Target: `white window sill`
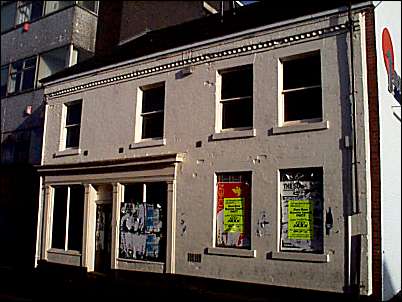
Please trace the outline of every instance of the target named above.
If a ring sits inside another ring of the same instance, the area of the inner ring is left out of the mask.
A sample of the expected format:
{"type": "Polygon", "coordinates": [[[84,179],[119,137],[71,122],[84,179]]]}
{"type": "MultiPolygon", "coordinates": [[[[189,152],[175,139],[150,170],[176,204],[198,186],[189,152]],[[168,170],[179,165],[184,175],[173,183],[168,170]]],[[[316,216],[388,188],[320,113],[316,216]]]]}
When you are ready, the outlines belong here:
{"type": "Polygon", "coordinates": [[[280,260],[288,261],[309,262],[322,263],[326,263],[330,262],[330,255],[328,254],[315,254],[299,252],[271,252],[267,254],[267,259],[280,260]]]}
{"type": "Polygon", "coordinates": [[[52,248],[47,251],[50,254],[58,254],[65,255],[76,256],[80,256],[81,254],[81,252],[73,250],[67,250],[52,248]]]}
{"type": "Polygon", "coordinates": [[[256,135],[256,129],[252,128],[254,129],[238,130],[228,130],[217,133],[214,133],[212,136],[212,140],[222,140],[233,139],[246,138],[255,137],[256,135]]]}
{"type": "Polygon", "coordinates": [[[235,257],[252,258],[256,258],[256,250],[252,250],[232,248],[231,248],[210,247],[206,249],[206,254],[212,255],[229,256],[235,257]]]}
{"type": "Polygon", "coordinates": [[[277,135],[289,133],[302,132],[311,131],[315,131],[329,129],[329,122],[330,121],[326,120],[325,121],[313,122],[298,123],[294,123],[290,124],[288,123],[280,127],[274,127],[272,130],[272,134],[277,135]]]}
{"type": "Polygon", "coordinates": [[[166,145],[166,139],[164,138],[162,139],[153,139],[141,141],[129,145],[129,149],[135,149],[151,147],[163,146],[166,145]]]}
{"type": "Polygon", "coordinates": [[[52,155],[54,156],[52,157],[60,157],[69,156],[80,155],[81,153],[81,149],[79,148],[69,148],[71,149],[60,150],[62,151],[58,151],[52,155]]]}

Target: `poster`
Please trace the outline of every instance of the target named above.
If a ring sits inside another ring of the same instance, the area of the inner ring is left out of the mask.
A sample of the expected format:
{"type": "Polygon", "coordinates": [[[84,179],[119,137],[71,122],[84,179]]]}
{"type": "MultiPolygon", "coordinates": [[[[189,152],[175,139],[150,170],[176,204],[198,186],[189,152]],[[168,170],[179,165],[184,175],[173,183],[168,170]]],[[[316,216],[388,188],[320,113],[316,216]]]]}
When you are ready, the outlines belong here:
{"type": "Polygon", "coordinates": [[[281,180],[280,186],[281,200],[281,250],[286,251],[313,252],[323,252],[323,201],[323,191],[322,168],[306,168],[304,169],[297,169],[281,170],[281,180]]]}
{"type": "Polygon", "coordinates": [[[289,200],[288,207],[288,239],[294,239],[313,240],[313,203],[309,200],[289,200]]]}
{"type": "Polygon", "coordinates": [[[245,198],[224,198],[224,232],[232,232],[230,233],[237,232],[244,233],[244,204],[245,198]]]}
{"type": "Polygon", "coordinates": [[[216,246],[225,247],[241,247],[239,248],[249,247],[250,243],[250,238],[249,217],[250,213],[249,209],[250,205],[250,186],[247,182],[218,182],[217,215],[216,246]]]}

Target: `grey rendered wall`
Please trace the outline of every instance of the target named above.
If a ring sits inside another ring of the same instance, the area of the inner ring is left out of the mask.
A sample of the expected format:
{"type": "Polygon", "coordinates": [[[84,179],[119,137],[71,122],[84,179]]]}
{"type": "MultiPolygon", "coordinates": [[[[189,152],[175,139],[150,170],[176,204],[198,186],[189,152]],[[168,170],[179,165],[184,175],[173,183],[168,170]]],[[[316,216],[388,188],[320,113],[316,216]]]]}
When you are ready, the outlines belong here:
{"type": "Polygon", "coordinates": [[[30,30],[24,33],[21,28],[9,32],[1,35],[2,54],[1,55],[1,65],[9,63],[26,57],[69,44],[72,38],[72,28],[74,12],[74,7],[53,14],[30,24],[30,30]]]}
{"type": "MultiPolygon", "coordinates": [[[[43,164],[61,164],[135,157],[180,152],[186,153],[186,160],[181,164],[177,177],[177,219],[184,224],[177,223],[176,234],[176,273],[191,275],[268,284],[342,292],[346,283],[347,259],[348,250],[345,244],[350,186],[349,172],[350,168],[349,152],[343,148],[344,137],[350,135],[348,35],[342,34],[324,37],[300,43],[292,43],[260,52],[193,65],[193,74],[183,78],[177,76],[179,69],[157,73],[134,80],[123,81],[48,99],[46,141],[43,164]],[[267,260],[266,253],[278,251],[279,208],[278,172],[281,168],[324,167],[324,209],[331,207],[334,220],[332,232],[324,238],[324,253],[329,254],[329,263],[302,262],[296,255],[294,261],[267,260]],[[320,49],[322,65],[323,119],[329,122],[329,128],[324,130],[272,135],[272,129],[278,126],[278,65],[281,58],[320,49]],[[252,171],[252,216],[251,247],[257,251],[255,258],[230,257],[203,254],[205,249],[213,246],[213,224],[215,195],[214,184],[214,173],[226,171],[252,171]],[[254,81],[253,102],[255,137],[215,141],[210,138],[215,133],[216,79],[218,70],[245,64],[253,64],[254,81]],[[164,80],[166,88],[165,109],[165,146],[139,149],[128,149],[134,140],[136,98],[139,87],[164,80]],[[83,99],[80,150],[88,150],[88,155],[53,157],[59,152],[63,102],[83,99]],[[257,235],[258,219],[265,210],[269,224],[261,235],[257,235]],[[188,252],[202,254],[202,263],[189,263],[186,256],[188,252]],[[203,142],[200,148],[195,147],[196,140],[203,142]],[[124,153],[117,152],[123,146],[124,153]],[[187,227],[184,233],[183,224],[187,227]]],[[[49,87],[45,93],[49,93],[145,68],[152,67],[208,52],[223,50],[315,30],[346,22],[346,17],[335,16],[266,32],[247,38],[239,38],[197,49],[165,56],[117,69],[86,76],[49,87]]],[[[361,285],[369,292],[366,275],[361,285]]],[[[368,192],[362,192],[361,196],[364,201],[368,192]]],[[[357,32],[355,43],[360,43],[357,32]]],[[[365,177],[363,168],[361,176],[364,182],[365,177]]],[[[356,88],[362,90],[359,80],[356,88]]]]}

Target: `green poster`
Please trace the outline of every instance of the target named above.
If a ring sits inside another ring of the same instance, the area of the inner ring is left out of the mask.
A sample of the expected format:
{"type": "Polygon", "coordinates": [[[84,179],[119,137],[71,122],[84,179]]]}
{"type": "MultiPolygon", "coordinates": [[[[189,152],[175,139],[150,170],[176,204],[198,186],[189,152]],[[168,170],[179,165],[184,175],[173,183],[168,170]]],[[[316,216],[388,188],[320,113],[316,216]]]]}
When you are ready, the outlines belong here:
{"type": "Polygon", "coordinates": [[[224,233],[233,233],[237,232],[244,233],[244,204],[245,198],[224,198],[224,233]]]}
{"type": "Polygon", "coordinates": [[[288,200],[288,238],[290,239],[313,240],[313,201],[309,200],[288,200]]]}

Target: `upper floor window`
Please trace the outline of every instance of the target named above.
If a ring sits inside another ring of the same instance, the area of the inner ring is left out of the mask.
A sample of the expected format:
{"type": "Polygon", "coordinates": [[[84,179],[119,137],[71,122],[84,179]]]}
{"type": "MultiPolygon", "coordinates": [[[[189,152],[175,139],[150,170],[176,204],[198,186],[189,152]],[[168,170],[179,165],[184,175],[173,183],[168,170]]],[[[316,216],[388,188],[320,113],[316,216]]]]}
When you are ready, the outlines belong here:
{"type": "Polygon", "coordinates": [[[31,21],[37,19],[41,17],[43,13],[43,9],[44,3],[43,1],[18,1],[17,6],[17,10],[16,25],[31,21]]]}
{"type": "Polygon", "coordinates": [[[98,1],[77,1],[77,3],[78,5],[87,9],[95,13],[99,12],[98,11],[98,1]]]}
{"type": "Polygon", "coordinates": [[[218,121],[222,130],[226,129],[241,128],[251,128],[253,125],[253,70],[252,65],[243,66],[219,71],[217,90],[220,89],[220,96],[218,112],[218,116],[220,116],[220,121],[218,121]]]}
{"type": "Polygon", "coordinates": [[[65,105],[66,107],[66,116],[64,133],[65,137],[65,148],[78,148],[79,144],[81,121],[82,101],[77,101],[65,105]]]}
{"type": "Polygon", "coordinates": [[[10,64],[10,71],[8,85],[8,93],[20,92],[25,90],[34,88],[35,84],[36,64],[36,56],[20,60],[10,64]]]}
{"type": "Polygon", "coordinates": [[[63,47],[44,53],[39,56],[38,81],[59,71],[60,71],[68,66],[69,56],[70,55],[68,47],[63,47]]]}
{"type": "Polygon", "coordinates": [[[1,97],[4,97],[6,94],[7,90],[7,86],[8,70],[8,65],[6,65],[1,67],[1,97]]]}
{"type": "Polygon", "coordinates": [[[62,9],[66,7],[70,6],[74,4],[74,1],[46,1],[45,4],[45,15],[48,14],[49,14],[62,9]]]}
{"type": "Polygon", "coordinates": [[[283,77],[282,86],[283,112],[283,122],[298,121],[313,121],[322,119],[322,103],[321,80],[321,71],[320,52],[314,52],[293,58],[282,59],[282,66],[283,77]]]}
{"type": "Polygon", "coordinates": [[[165,91],[165,87],[164,83],[159,83],[157,84],[151,85],[140,89],[140,98],[141,109],[138,111],[141,112],[139,117],[141,122],[141,139],[159,138],[163,138],[164,128],[164,109],[165,91]]]}
{"type": "Polygon", "coordinates": [[[11,3],[2,4],[1,7],[1,32],[5,31],[14,27],[15,24],[16,8],[15,2],[9,2],[11,3]]]}

